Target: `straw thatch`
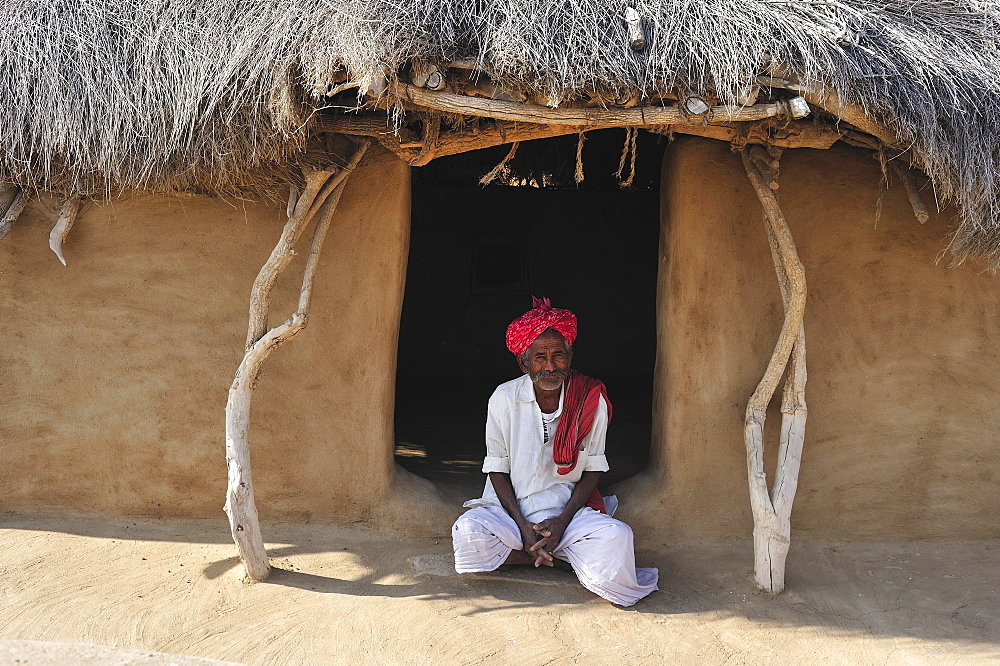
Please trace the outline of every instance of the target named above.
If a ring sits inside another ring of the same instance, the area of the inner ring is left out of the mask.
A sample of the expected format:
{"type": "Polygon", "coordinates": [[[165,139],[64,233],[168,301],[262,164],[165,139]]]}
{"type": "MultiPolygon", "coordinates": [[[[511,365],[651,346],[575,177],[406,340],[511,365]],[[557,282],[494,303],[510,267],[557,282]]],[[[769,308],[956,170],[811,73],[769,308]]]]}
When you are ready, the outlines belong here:
{"type": "Polygon", "coordinates": [[[939,196],[956,202],[960,214],[953,249],[959,260],[970,255],[1000,256],[1000,10],[992,0],[561,0],[499,0],[485,3],[435,0],[3,0],[0,19],[0,179],[36,187],[93,192],[139,189],[260,190],[275,182],[306,150],[311,124],[332,83],[344,81],[344,70],[362,91],[379,91],[411,63],[443,63],[470,58],[503,87],[546,97],[554,104],[594,90],[619,94],[682,90],[711,95],[727,103],[772,65],[784,68],[807,86],[835,91],[890,129],[935,182],[939,196]],[[640,53],[631,51],[623,15],[630,5],[641,15],[649,46],[640,53]]]}

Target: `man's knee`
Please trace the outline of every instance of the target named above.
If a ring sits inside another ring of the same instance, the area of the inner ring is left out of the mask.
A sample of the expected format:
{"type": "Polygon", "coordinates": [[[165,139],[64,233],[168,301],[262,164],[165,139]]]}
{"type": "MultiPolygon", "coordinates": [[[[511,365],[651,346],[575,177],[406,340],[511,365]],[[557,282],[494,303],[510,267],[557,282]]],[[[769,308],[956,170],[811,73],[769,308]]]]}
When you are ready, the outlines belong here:
{"type": "Polygon", "coordinates": [[[488,515],[473,509],[460,517],[453,525],[452,532],[456,572],[461,573],[492,571],[502,564],[508,556],[512,549],[506,545],[504,540],[490,528],[491,523],[487,520],[488,515]]]}
{"type": "Polygon", "coordinates": [[[480,532],[482,528],[481,524],[477,521],[470,519],[467,514],[464,514],[459,517],[453,525],[452,530],[453,537],[467,535],[480,532]]]}
{"type": "Polygon", "coordinates": [[[632,544],[633,534],[631,528],[625,523],[618,520],[610,519],[607,525],[601,531],[601,536],[610,541],[626,543],[632,544]]]}
{"type": "Polygon", "coordinates": [[[476,507],[466,512],[453,524],[452,535],[456,548],[471,544],[474,548],[490,547],[495,543],[502,543],[515,550],[521,550],[521,541],[516,526],[503,510],[490,507],[476,507]]]}
{"type": "Polygon", "coordinates": [[[475,515],[475,509],[465,513],[457,519],[452,528],[453,541],[457,544],[462,543],[476,542],[486,539],[496,539],[497,535],[484,524],[482,520],[478,519],[475,515]]]}
{"type": "Polygon", "coordinates": [[[614,547],[620,547],[631,548],[633,541],[633,534],[631,528],[625,523],[607,516],[594,517],[592,516],[581,524],[572,523],[563,543],[562,547],[571,547],[579,549],[614,547]]]}
{"type": "Polygon", "coordinates": [[[469,516],[470,511],[459,516],[454,525],[450,526],[452,535],[474,534],[478,534],[486,531],[481,522],[469,516]]]}

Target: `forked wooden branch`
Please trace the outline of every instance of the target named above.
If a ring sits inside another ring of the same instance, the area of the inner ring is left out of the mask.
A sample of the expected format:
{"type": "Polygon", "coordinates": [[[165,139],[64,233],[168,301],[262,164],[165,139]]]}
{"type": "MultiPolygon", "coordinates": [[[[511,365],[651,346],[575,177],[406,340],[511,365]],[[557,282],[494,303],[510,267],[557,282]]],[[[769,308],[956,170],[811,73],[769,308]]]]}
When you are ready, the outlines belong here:
{"type": "MultiPolygon", "coordinates": [[[[806,362],[806,351],[804,325],[800,326],[790,361],[791,365],[784,386],[781,406],[782,420],[776,472],[771,494],[772,504],[776,513],[779,526],[785,539],[790,538],[790,516],[797,488],[798,477],[804,440],[806,420],[808,412],[805,397],[805,389],[807,377],[806,362]]],[[[780,583],[783,588],[783,562],[780,571],[780,583]]],[[[776,573],[772,565],[772,581],[776,573]]]]}
{"type": "Polygon", "coordinates": [[[294,256],[294,246],[307,223],[316,213],[330,192],[354,170],[364,153],[365,149],[359,149],[344,168],[336,173],[324,170],[312,170],[305,174],[305,186],[300,194],[294,186],[290,192],[288,209],[292,211],[276,246],[258,274],[251,291],[249,320],[246,347],[250,348],[267,331],[271,290],[277,278],[294,256]]]}
{"type": "Polygon", "coordinates": [[[68,236],[70,231],[74,224],[80,208],[81,200],[79,196],[73,196],[66,199],[62,204],[59,216],[49,235],[49,247],[56,255],[63,266],[67,265],[62,248],[63,244],[68,236]]]}
{"type": "Polygon", "coordinates": [[[292,211],[273,250],[258,274],[251,291],[248,330],[246,341],[247,351],[267,332],[271,290],[278,277],[294,256],[294,246],[306,225],[310,208],[323,185],[333,174],[328,171],[314,170],[305,174],[305,186],[300,194],[292,190],[289,199],[289,207],[292,211]],[[294,196],[295,204],[290,203],[294,196]]]}
{"type": "Polygon", "coordinates": [[[226,408],[226,459],[228,472],[227,495],[224,509],[229,519],[232,537],[237,546],[247,577],[251,580],[264,580],[269,574],[271,569],[263,542],[254,496],[254,489],[250,464],[249,445],[250,409],[252,396],[254,375],[268,355],[285,341],[297,334],[304,322],[304,317],[293,317],[288,322],[269,331],[246,351],[229,392],[226,408]]]}
{"type": "MultiPolygon", "coordinates": [[[[315,275],[322,247],[333,217],[346,185],[346,178],[340,180],[336,188],[325,202],[319,212],[319,217],[308,252],[296,314],[304,317],[308,315],[315,275]]],[[[363,155],[367,147],[367,143],[359,150],[358,159],[363,155]]]]}
{"type": "Polygon", "coordinates": [[[745,168],[764,210],[765,225],[781,291],[785,315],[779,337],[764,374],[748,403],[744,430],[751,504],[754,521],[755,581],[760,588],[778,594],[784,587],[784,572],[790,537],[790,515],[797,484],[806,416],[804,389],[806,380],[805,359],[804,315],[806,296],[804,268],[798,258],[795,245],[768,178],[747,149],[742,154],[745,168]],[[791,356],[791,362],[782,402],[783,418],[774,491],[769,493],[763,461],[763,431],[767,407],[791,356]]]}
{"type": "MultiPolygon", "coordinates": [[[[805,397],[805,387],[807,376],[804,324],[800,324],[799,331],[793,346],[788,373],[785,379],[781,406],[782,424],[779,439],[778,459],[770,496],[781,534],[786,540],[790,538],[790,515],[797,485],[807,412],[805,397]]],[[[774,227],[765,215],[764,221],[782,297],[783,307],[787,312],[791,290],[774,232],[774,227]]],[[[783,581],[784,568],[783,561],[776,568],[773,557],[771,563],[771,579],[783,581]]]]}
{"type": "Polygon", "coordinates": [[[0,206],[3,213],[0,217],[0,240],[7,235],[16,220],[26,206],[28,198],[24,190],[17,187],[7,187],[3,193],[0,193],[0,203],[7,202],[7,206],[0,206]]]}
{"type": "Polygon", "coordinates": [[[297,336],[306,325],[315,275],[322,246],[345,186],[347,177],[360,161],[370,144],[364,139],[343,170],[335,174],[329,172],[314,172],[306,176],[306,186],[300,195],[293,187],[289,204],[292,215],[267,263],[270,274],[258,277],[251,301],[251,334],[255,316],[266,324],[270,290],[280,272],[292,258],[294,241],[314,214],[318,216],[304,270],[296,311],[288,321],[256,337],[248,346],[229,391],[226,409],[226,456],[228,471],[228,484],[225,510],[229,518],[232,534],[249,580],[263,580],[271,571],[263,541],[255,501],[250,462],[249,433],[252,395],[263,363],[274,350],[297,336]],[[317,173],[328,174],[325,182],[317,178],[317,173]],[[258,292],[258,285],[265,287],[258,292]]]}

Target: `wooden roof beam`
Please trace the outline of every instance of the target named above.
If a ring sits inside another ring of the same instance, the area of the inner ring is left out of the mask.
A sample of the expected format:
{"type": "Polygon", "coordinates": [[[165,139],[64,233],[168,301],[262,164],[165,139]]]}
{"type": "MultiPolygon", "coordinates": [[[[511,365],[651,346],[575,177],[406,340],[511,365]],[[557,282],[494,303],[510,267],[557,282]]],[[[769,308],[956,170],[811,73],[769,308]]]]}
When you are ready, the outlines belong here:
{"type": "MultiPolygon", "coordinates": [[[[688,134],[730,142],[741,141],[752,144],[766,143],[785,148],[805,147],[823,149],[828,148],[843,136],[843,131],[831,126],[815,125],[810,122],[790,124],[781,135],[765,137],[756,135],[752,127],[742,128],[736,123],[714,125],[700,124],[677,124],[649,126],[645,128],[658,133],[688,134]]],[[[606,128],[615,126],[594,126],[583,128],[574,126],[525,123],[506,121],[495,121],[479,128],[447,131],[439,135],[433,148],[433,157],[441,157],[515,142],[547,138],[606,128]]],[[[361,116],[345,115],[322,118],[316,125],[316,130],[351,135],[373,137],[384,147],[405,161],[416,165],[422,146],[413,132],[401,129],[399,133],[393,132],[388,116],[380,114],[373,116],[361,116]]]]}
{"type": "Polygon", "coordinates": [[[787,102],[763,103],[750,106],[729,106],[721,105],[707,108],[703,114],[693,114],[679,107],[669,106],[647,106],[627,108],[554,108],[545,106],[467,96],[453,93],[427,90],[416,86],[400,83],[394,90],[397,97],[415,106],[444,113],[497,119],[542,125],[556,125],[572,127],[581,130],[602,127],[643,127],[665,125],[701,124],[713,122],[737,122],[756,121],[788,114],[793,119],[809,116],[810,110],[805,98],[797,97],[787,102]]]}
{"type": "Polygon", "coordinates": [[[907,146],[901,145],[895,133],[887,127],[870,117],[861,106],[846,101],[837,91],[827,88],[817,90],[799,83],[792,78],[786,68],[778,66],[770,67],[773,76],[758,76],[758,83],[768,87],[786,89],[800,94],[808,103],[824,110],[876,138],[886,146],[903,151],[909,150],[907,146]]]}

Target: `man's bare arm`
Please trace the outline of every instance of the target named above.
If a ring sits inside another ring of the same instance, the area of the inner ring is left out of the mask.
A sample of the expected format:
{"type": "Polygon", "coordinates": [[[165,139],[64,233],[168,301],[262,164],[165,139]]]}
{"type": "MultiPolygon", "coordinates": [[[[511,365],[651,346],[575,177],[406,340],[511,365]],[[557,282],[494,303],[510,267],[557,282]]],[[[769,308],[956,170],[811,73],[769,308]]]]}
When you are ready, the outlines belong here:
{"type": "Polygon", "coordinates": [[[533,530],[542,537],[531,546],[530,550],[543,549],[550,554],[558,546],[564,532],[570,521],[577,511],[586,505],[604,472],[596,471],[585,471],[575,486],[572,495],[560,515],[555,517],[544,520],[533,526],[533,530]]]}

